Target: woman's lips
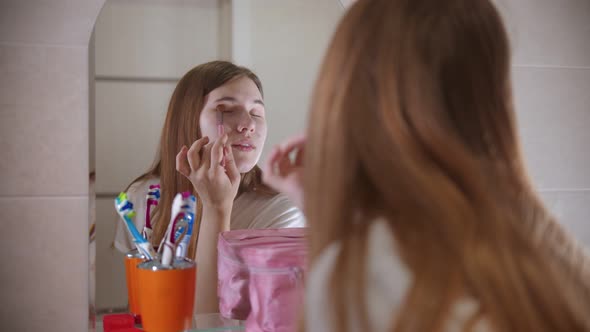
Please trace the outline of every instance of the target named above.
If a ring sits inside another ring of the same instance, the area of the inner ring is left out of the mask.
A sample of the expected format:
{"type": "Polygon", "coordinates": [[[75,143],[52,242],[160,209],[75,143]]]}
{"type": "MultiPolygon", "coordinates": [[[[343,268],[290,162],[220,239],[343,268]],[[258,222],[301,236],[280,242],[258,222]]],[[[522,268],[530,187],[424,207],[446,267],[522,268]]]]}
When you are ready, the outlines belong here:
{"type": "Polygon", "coordinates": [[[247,152],[255,150],[255,146],[249,143],[237,143],[230,145],[233,146],[231,147],[240,151],[247,152]]]}

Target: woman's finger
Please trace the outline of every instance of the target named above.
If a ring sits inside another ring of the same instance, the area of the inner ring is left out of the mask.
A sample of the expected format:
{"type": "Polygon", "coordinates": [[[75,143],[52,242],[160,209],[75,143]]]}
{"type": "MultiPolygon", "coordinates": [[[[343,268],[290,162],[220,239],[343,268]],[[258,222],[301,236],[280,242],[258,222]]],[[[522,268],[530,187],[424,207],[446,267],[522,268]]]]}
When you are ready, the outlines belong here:
{"type": "Polygon", "coordinates": [[[184,176],[189,178],[190,172],[190,166],[188,162],[187,157],[188,148],[185,146],[183,146],[180,151],[176,156],[176,170],[184,176]]]}
{"type": "Polygon", "coordinates": [[[292,167],[301,163],[302,159],[301,158],[300,151],[304,148],[306,139],[305,135],[298,135],[288,139],[281,144],[280,149],[282,151],[282,155],[277,164],[275,160],[275,162],[281,174],[285,174],[289,172],[292,167]],[[292,161],[290,155],[295,151],[295,161],[292,161]]]}
{"type": "Polygon", "coordinates": [[[263,182],[265,183],[277,191],[281,191],[285,181],[285,176],[280,169],[279,165],[284,158],[284,154],[282,150],[277,145],[272,151],[268,159],[267,158],[266,168],[262,175],[263,175],[263,182]]]}
{"type": "Polygon", "coordinates": [[[223,165],[224,157],[224,152],[225,144],[227,143],[228,137],[227,135],[223,135],[217,140],[215,142],[211,148],[211,152],[210,169],[217,169],[221,166],[225,166],[223,165]]]}
{"type": "Polygon", "coordinates": [[[211,151],[213,144],[211,141],[210,143],[209,143],[203,147],[202,160],[200,169],[204,169],[202,170],[207,171],[210,169],[211,157],[211,151]]]}
{"type": "Polygon", "coordinates": [[[290,168],[291,170],[292,164],[289,152],[283,150],[283,153],[278,161],[278,164],[279,174],[283,176],[289,173],[290,168]]]}
{"type": "Polygon", "coordinates": [[[241,179],[241,175],[238,169],[234,159],[233,152],[231,148],[227,148],[229,149],[226,149],[225,161],[225,165],[224,167],[227,174],[232,184],[239,183],[241,179]]]}
{"type": "Polygon", "coordinates": [[[267,183],[268,184],[273,179],[274,175],[274,164],[277,157],[278,151],[278,147],[274,146],[265,161],[263,166],[262,177],[263,182],[267,183]]]}
{"type": "Polygon", "coordinates": [[[280,147],[276,146],[271,150],[272,151],[267,159],[265,166],[265,172],[266,172],[273,175],[276,173],[277,167],[278,162],[281,157],[282,153],[280,147]]]}
{"type": "Polygon", "coordinates": [[[197,170],[201,165],[201,161],[200,152],[204,145],[209,142],[209,138],[206,136],[195,141],[188,150],[187,155],[188,163],[190,167],[190,171],[193,172],[197,170]]]}
{"type": "Polygon", "coordinates": [[[295,164],[297,166],[301,166],[303,165],[303,161],[305,145],[304,144],[306,143],[302,143],[296,153],[295,164]]]}
{"type": "Polygon", "coordinates": [[[306,136],[302,134],[290,138],[283,143],[282,146],[282,150],[283,150],[288,154],[295,150],[296,149],[301,149],[304,147],[306,140],[306,136]]]}

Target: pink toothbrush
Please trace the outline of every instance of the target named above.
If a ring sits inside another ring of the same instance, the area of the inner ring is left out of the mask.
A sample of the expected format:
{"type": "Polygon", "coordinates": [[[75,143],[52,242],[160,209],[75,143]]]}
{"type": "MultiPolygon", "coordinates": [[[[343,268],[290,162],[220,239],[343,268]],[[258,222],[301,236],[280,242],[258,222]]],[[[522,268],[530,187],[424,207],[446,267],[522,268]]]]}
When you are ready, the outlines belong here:
{"type": "MultiPolygon", "coordinates": [[[[216,109],[217,113],[217,125],[218,139],[222,139],[221,138],[224,134],[224,127],[223,116],[224,108],[222,105],[218,105],[216,109]]],[[[223,150],[223,157],[221,162],[221,166],[225,166],[226,147],[224,145],[223,150]]]]}
{"type": "Polygon", "coordinates": [[[153,228],[151,222],[151,215],[152,207],[157,206],[159,201],[160,195],[160,184],[150,185],[148,193],[146,197],[146,207],[145,224],[142,232],[144,237],[148,242],[151,241],[152,231],[153,228]]]}

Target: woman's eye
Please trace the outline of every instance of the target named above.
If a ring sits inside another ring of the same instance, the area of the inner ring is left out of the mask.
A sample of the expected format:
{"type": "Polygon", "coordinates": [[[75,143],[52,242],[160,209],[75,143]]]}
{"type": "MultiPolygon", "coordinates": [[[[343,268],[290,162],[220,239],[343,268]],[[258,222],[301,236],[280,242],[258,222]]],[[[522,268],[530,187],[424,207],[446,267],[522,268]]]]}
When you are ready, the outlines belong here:
{"type": "Polygon", "coordinates": [[[264,118],[265,113],[264,110],[263,110],[256,108],[250,111],[251,116],[259,118],[264,118]]]}

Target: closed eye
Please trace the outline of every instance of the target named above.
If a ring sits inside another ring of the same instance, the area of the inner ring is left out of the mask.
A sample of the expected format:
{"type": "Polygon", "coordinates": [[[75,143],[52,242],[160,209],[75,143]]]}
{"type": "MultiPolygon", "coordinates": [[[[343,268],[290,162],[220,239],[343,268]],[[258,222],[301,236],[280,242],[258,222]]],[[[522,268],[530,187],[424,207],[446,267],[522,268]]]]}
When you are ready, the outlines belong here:
{"type": "Polygon", "coordinates": [[[252,116],[258,118],[264,118],[265,114],[265,111],[263,107],[256,107],[250,110],[251,117],[252,116]]]}
{"type": "Polygon", "coordinates": [[[252,112],[250,113],[252,117],[260,118],[264,118],[264,112],[256,111],[257,112],[252,112]]]}
{"type": "Polygon", "coordinates": [[[236,106],[232,105],[222,105],[223,107],[222,112],[225,113],[232,113],[236,111],[236,106]]]}

